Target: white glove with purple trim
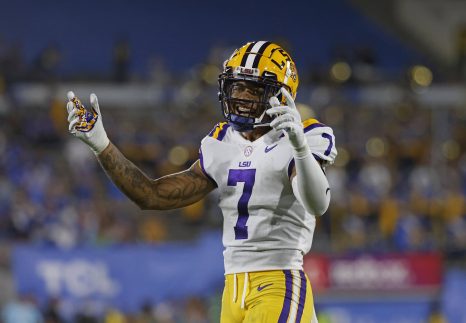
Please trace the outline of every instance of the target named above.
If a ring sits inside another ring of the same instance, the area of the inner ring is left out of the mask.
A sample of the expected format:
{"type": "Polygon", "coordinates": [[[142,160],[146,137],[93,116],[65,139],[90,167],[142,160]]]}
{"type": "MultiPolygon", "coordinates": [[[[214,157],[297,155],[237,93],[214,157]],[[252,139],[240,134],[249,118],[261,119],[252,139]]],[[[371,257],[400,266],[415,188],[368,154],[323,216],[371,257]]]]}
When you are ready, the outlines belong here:
{"type": "Polygon", "coordinates": [[[102,123],[102,117],[99,106],[97,97],[93,92],[90,96],[90,102],[92,107],[91,111],[87,110],[86,109],[72,91],[68,91],[67,96],[69,101],[67,105],[69,128],[70,133],[81,140],[89,146],[96,155],[102,152],[110,143],[102,123]]]}
{"type": "Polygon", "coordinates": [[[290,93],[283,87],[280,90],[282,94],[286,99],[287,105],[282,105],[276,96],[270,98],[269,102],[272,107],[265,111],[270,116],[275,117],[270,124],[271,127],[277,130],[283,130],[286,134],[295,152],[294,154],[296,158],[301,158],[307,155],[309,151],[309,148],[304,133],[301,117],[296,107],[293,99],[290,93]]]}

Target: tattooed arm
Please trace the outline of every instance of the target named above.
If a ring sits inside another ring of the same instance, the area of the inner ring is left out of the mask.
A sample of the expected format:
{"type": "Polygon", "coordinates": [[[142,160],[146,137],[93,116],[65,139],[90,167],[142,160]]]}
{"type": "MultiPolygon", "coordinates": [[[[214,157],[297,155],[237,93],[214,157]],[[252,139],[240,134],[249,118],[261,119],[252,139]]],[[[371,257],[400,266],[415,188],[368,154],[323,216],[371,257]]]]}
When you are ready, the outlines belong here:
{"type": "Polygon", "coordinates": [[[87,110],[73,92],[69,91],[67,95],[69,101],[67,105],[69,128],[70,132],[89,146],[96,155],[100,163],[112,181],[133,201],[142,209],[157,209],[161,210],[179,208],[197,202],[215,188],[215,185],[202,171],[199,161],[195,162],[188,170],[153,180],[147,177],[143,172],[127,159],[123,155],[109,140],[103,126],[102,117],[96,94],[91,94],[90,98],[92,109],[87,110]]]}
{"type": "Polygon", "coordinates": [[[153,180],[148,177],[119,151],[117,147],[111,143],[97,157],[102,167],[110,178],[125,195],[126,195],[142,209],[152,209],[163,210],[179,208],[192,204],[200,200],[215,188],[215,184],[205,175],[201,169],[200,162],[196,161],[190,168],[184,171],[166,176],[153,180]]]}

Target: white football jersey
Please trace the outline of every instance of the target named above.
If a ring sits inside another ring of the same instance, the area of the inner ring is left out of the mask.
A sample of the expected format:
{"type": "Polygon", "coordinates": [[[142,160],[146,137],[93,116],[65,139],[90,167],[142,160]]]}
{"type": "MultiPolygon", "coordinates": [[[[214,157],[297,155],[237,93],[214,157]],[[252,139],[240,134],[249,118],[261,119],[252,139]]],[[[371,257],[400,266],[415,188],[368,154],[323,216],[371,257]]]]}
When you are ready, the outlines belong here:
{"type": "MultiPolygon", "coordinates": [[[[224,216],[223,235],[225,270],[226,274],[267,270],[302,269],[303,257],[311,248],[315,224],[315,217],[307,212],[294,195],[291,184],[290,177],[294,163],[291,145],[283,133],[272,130],[253,142],[248,141],[226,123],[219,124],[201,141],[200,160],[203,170],[217,185],[219,192],[219,205],[224,216]]],[[[308,143],[315,157],[325,165],[333,163],[337,153],[332,129],[312,119],[302,122],[308,143]]]]}

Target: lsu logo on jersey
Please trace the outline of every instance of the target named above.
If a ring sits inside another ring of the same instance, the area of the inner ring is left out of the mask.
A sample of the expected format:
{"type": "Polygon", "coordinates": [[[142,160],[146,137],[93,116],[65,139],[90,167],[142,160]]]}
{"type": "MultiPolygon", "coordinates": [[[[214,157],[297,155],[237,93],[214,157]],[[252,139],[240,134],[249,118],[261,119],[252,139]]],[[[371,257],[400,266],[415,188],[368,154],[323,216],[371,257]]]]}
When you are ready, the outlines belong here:
{"type": "Polygon", "coordinates": [[[251,161],[242,161],[241,163],[240,161],[238,166],[241,167],[245,168],[246,167],[250,167],[251,165],[251,161]]]}

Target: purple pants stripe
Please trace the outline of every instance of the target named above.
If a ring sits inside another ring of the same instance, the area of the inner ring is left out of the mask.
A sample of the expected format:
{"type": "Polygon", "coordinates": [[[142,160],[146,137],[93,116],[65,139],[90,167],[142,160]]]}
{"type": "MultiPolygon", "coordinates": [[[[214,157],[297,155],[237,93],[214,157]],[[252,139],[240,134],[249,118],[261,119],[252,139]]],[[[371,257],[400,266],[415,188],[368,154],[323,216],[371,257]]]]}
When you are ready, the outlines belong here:
{"type": "Polygon", "coordinates": [[[289,315],[292,296],[292,274],[290,270],[284,270],[285,277],[286,281],[286,290],[282,309],[278,322],[279,323],[286,323],[287,320],[289,315]]]}
{"type": "Polygon", "coordinates": [[[298,310],[296,318],[296,323],[300,323],[301,321],[306,299],[307,285],[307,280],[305,275],[303,271],[300,271],[301,282],[300,295],[298,307],[298,310]]]}

